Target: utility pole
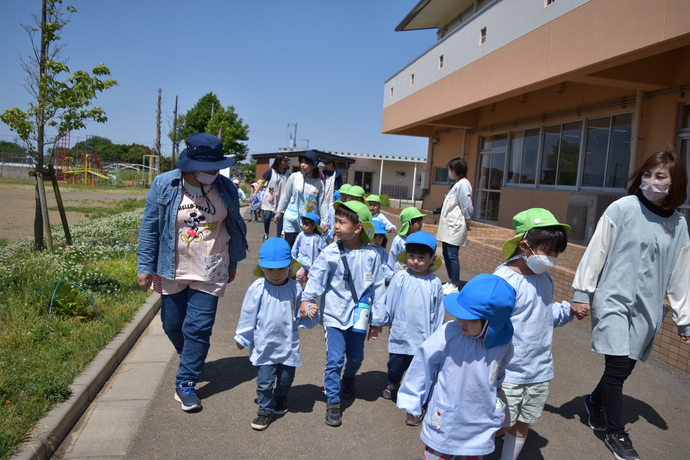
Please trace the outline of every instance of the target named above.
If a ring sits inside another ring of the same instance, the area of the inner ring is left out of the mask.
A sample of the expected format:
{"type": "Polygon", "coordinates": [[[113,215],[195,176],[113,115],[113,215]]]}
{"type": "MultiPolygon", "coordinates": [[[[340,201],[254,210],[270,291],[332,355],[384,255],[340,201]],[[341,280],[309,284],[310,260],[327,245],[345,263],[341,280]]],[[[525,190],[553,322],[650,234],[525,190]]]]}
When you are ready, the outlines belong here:
{"type": "Polygon", "coordinates": [[[158,89],[158,93],[156,117],[156,132],[155,149],[158,156],[158,164],[160,164],[161,150],[161,97],[162,89],[158,89]]]}
{"type": "Polygon", "coordinates": [[[301,141],[306,142],[306,150],[309,150],[309,140],[308,138],[306,139],[301,139],[301,141]]]}
{"type": "Polygon", "coordinates": [[[178,146],[177,139],[176,134],[177,136],[177,115],[178,101],[178,97],[176,94],[176,99],[174,111],[173,132],[173,137],[172,158],[172,162],[171,169],[175,169],[175,163],[176,153],[178,146]]]}
{"type": "Polygon", "coordinates": [[[297,123],[288,123],[288,128],[290,127],[294,127],[294,134],[289,135],[291,139],[290,144],[290,148],[291,150],[295,150],[296,146],[297,123]]]}

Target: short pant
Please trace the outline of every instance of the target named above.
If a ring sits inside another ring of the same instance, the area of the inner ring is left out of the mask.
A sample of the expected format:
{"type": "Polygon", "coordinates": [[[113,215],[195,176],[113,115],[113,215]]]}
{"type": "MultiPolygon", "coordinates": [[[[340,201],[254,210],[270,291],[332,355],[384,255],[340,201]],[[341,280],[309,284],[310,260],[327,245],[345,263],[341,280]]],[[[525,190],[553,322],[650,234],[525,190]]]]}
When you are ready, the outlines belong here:
{"type": "Polygon", "coordinates": [[[519,384],[503,383],[502,390],[498,395],[507,406],[505,413],[505,420],[502,427],[511,427],[518,421],[529,424],[538,422],[543,411],[549,391],[550,381],[537,383],[519,384]]]}

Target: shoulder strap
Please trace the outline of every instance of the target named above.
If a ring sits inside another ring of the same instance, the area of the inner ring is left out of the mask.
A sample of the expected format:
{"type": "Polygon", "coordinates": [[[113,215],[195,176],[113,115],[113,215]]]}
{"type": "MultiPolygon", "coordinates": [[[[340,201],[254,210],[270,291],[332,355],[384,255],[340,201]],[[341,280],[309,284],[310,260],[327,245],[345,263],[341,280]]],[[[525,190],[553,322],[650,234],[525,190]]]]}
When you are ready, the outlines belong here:
{"type": "Polygon", "coordinates": [[[343,277],[347,280],[354,302],[357,303],[359,299],[359,297],[356,292],[347,260],[346,255],[343,243],[340,239],[336,244],[337,244],[340,254],[340,258],[343,263],[344,267],[344,272],[343,277]]]}

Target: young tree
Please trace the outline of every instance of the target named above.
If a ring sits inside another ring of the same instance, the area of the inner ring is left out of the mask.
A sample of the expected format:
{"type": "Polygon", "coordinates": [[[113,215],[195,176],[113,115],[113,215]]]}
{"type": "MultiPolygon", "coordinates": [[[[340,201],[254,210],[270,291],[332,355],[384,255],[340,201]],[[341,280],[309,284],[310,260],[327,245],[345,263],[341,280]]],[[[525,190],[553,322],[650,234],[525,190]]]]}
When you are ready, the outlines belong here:
{"type": "MultiPolygon", "coordinates": [[[[208,124],[214,113],[222,108],[220,101],[216,95],[210,92],[200,98],[198,102],[185,114],[184,126],[182,130],[182,138],[186,140],[191,135],[196,133],[205,132],[208,124]]],[[[210,133],[216,135],[214,131],[210,133]]]]}
{"type": "Polygon", "coordinates": [[[62,12],[62,0],[42,0],[42,16],[33,15],[34,25],[21,25],[31,40],[33,52],[27,63],[22,60],[22,67],[27,74],[24,86],[32,97],[26,112],[16,108],[6,109],[0,119],[19,135],[35,159],[35,174],[38,202],[34,232],[36,248],[44,248],[43,236],[48,249],[52,250],[52,238],[50,230],[44,184],[44,178],[50,178],[54,188],[68,244],[71,239],[52,163],[54,159],[54,149],[46,165],[43,157],[46,147],[53,145],[67,132],[84,128],[87,119],[102,123],[108,120],[103,109],[91,106],[98,93],[117,84],[116,80],[106,79],[111,73],[104,64],[97,64],[90,73],[80,70],[70,75],[70,71],[61,55],[64,45],[58,44],[62,28],[70,22],[70,16],[77,11],[73,6],[66,6],[67,16],[62,12]],[[40,31],[40,42],[35,36],[40,31]],[[51,134],[46,133],[46,128],[51,128],[51,134]]]}
{"type": "Polygon", "coordinates": [[[237,114],[233,105],[224,109],[222,106],[215,110],[213,116],[207,124],[205,131],[216,135],[220,130],[223,143],[223,150],[225,155],[234,155],[237,162],[243,161],[246,157],[248,150],[248,146],[239,141],[248,141],[248,136],[249,128],[237,114]]]}

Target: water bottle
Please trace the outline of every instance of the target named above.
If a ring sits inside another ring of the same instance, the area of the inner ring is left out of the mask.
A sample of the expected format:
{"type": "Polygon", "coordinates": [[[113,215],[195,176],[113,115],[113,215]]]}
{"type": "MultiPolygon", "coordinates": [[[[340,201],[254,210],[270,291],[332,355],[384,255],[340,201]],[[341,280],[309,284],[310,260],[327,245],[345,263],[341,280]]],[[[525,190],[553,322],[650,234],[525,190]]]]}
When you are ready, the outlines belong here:
{"type": "Polygon", "coordinates": [[[354,319],[353,332],[357,332],[366,333],[368,330],[370,315],[371,311],[370,294],[366,292],[363,296],[356,304],[354,312],[354,319]]]}

